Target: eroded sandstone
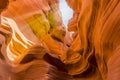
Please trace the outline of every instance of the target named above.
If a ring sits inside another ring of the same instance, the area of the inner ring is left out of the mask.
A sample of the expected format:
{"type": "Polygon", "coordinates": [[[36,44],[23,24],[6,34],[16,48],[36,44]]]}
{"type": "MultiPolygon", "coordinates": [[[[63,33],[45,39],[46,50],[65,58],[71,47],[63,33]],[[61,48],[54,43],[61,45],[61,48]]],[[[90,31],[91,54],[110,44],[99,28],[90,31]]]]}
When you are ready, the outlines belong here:
{"type": "MultiPolygon", "coordinates": [[[[30,79],[42,80],[40,79],[51,80],[119,80],[119,59],[120,31],[119,26],[120,28],[120,14],[119,7],[120,9],[120,4],[119,0],[66,0],[69,6],[69,7],[73,9],[74,13],[73,17],[69,20],[68,29],[67,31],[62,22],[61,14],[59,8],[59,0],[31,0],[33,1],[25,0],[17,0],[11,3],[8,8],[3,14],[5,16],[14,19],[20,29],[22,35],[26,36],[26,40],[30,40],[31,44],[27,49],[23,48],[16,44],[13,46],[17,49],[12,53],[16,55],[18,50],[20,53],[20,57],[16,59],[18,61],[14,61],[17,67],[12,66],[5,61],[1,61],[0,68],[4,73],[1,78],[3,80],[9,79],[4,77],[4,74],[10,76],[11,80],[23,80],[30,79]],[[71,32],[75,32],[72,35],[71,32]],[[21,49],[20,52],[19,48],[21,49]]],[[[0,35],[0,41],[3,46],[2,41],[4,41],[4,37],[0,35]]],[[[1,55],[1,60],[6,55],[1,55]]],[[[4,32],[9,33],[1,29],[0,30],[4,32]]],[[[5,54],[2,49],[2,54],[5,54]]],[[[21,40],[19,35],[18,39],[21,40]]],[[[24,44],[28,43],[24,41],[24,44]]],[[[6,51],[5,46],[4,51],[6,51]]],[[[8,41],[7,43],[9,43],[9,39],[8,41]]]]}

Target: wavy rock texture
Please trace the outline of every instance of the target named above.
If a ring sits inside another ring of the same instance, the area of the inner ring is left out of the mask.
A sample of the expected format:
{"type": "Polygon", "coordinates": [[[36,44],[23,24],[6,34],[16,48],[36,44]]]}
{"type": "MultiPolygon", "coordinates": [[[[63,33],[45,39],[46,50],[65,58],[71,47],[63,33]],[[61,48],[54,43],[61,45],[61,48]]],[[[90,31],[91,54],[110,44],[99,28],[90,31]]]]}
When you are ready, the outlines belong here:
{"type": "MultiPolygon", "coordinates": [[[[74,11],[75,16],[73,16],[72,20],[70,20],[69,30],[74,30],[71,27],[77,23],[77,25],[75,26],[77,29],[77,31],[74,31],[78,33],[80,39],[80,43],[76,43],[76,45],[79,44],[82,51],[81,53],[80,51],[81,57],[80,61],[79,59],[79,63],[81,62],[82,67],[79,67],[79,70],[77,70],[75,74],[73,70],[74,75],[79,71],[79,73],[83,74],[83,78],[87,79],[86,75],[87,76],[88,74],[88,80],[107,80],[105,79],[112,80],[119,80],[119,72],[118,68],[117,67],[118,65],[116,60],[116,64],[112,65],[112,61],[116,58],[111,56],[118,55],[119,55],[119,51],[118,47],[120,44],[120,34],[119,36],[120,32],[119,30],[120,26],[119,21],[120,23],[120,10],[119,12],[120,5],[120,1],[118,0],[79,0],[65,0],[67,1],[69,5],[74,11]],[[92,66],[91,70],[92,69],[96,69],[93,72],[88,69],[92,66]],[[98,76],[96,79],[96,75],[98,76]],[[88,71],[85,73],[83,72],[88,71]],[[77,17],[77,19],[76,19],[76,15],[77,17]],[[78,21],[73,21],[76,20],[77,20],[78,21]],[[118,50],[117,52],[116,49],[118,50]],[[117,70],[115,69],[116,68],[117,68],[117,70]],[[115,70],[116,70],[116,72],[114,71],[115,70]],[[114,74],[116,75],[113,75],[114,74]]],[[[72,68],[76,70],[73,65],[73,67],[72,68]]],[[[78,75],[78,77],[80,76],[81,78],[81,75],[78,75]]],[[[120,60],[118,59],[117,59],[118,61],[120,60]]]]}
{"type": "MultiPolygon", "coordinates": [[[[23,44],[28,46],[27,49],[22,47],[17,44],[13,46],[15,48],[10,48],[10,50],[17,48],[13,50],[13,54],[19,53],[20,57],[13,61],[15,63],[9,63],[9,58],[6,58],[6,48],[4,45],[8,46],[9,42],[9,38],[7,36],[8,41],[6,43],[4,36],[0,34],[0,44],[2,45],[1,52],[2,55],[0,55],[1,59],[0,66],[0,70],[4,73],[0,73],[0,79],[3,80],[40,80],[119,80],[119,56],[120,52],[119,48],[120,44],[120,9],[119,11],[120,5],[120,0],[66,0],[69,6],[73,9],[74,13],[73,17],[69,21],[68,28],[68,32],[64,27],[59,9],[58,0],[17,0],[14,2],[10,3],[8,9],[2,14],[15,20],[18,25],[20,30],[13,28],[11,29],[15,31],[6,31],[1,28],[0,31],[9,34],[9,32],[15,34],[16,38],[21,41],[20,37],[26,39],[23,44]],[[32,44],[30,46],[26,44],[26,40],[32,44]],[[72,30],[73,34],[70,33],[72,30]],[[18,49],[21,48],[21,50],[18,49]]],[[[14,40],[11,41],[15,44],[14,40]]],[[[9,37],[13,39],[15,37],[9,37]]]]}
{"type": "MultiPolygon", "coordinates": [[[[0,79],[3,80],[73,80],[72,76],[66,73],[68,72],[64,64],[60,59],[58,56],[52,54],[52,55],[49,53],[53,53],[58,54],[58,51],[55,50],[56,44],[54,47],[54,44],[52,49],[52,45],[46,45],[48,42],[47,38],[51,38],[51,41],[48,43],[50,44],[52,41],[57,44],[58,48],[61,47],[62,49],[62,46],[56,41],[55,40],[61,41],[63,42],[66,34],[66,30],[63,26],[60,12],[58,6],[58,1],[56,0],[53,1],[49,0],[38,0],[34,1],[24,0],[18,0],[16,1],[11,3],[6,11],[2,13],[5,16],[10,17],[8,18],[2,16],[1,18],[0,33],[1,56],[0,54],[1,59],[0,64],[1,65],[0,70],[2,71],[0,74],[0,79]],[[55,37],[54,38],[53,40],[51,36],[55,37]]],[[[70,38],[68,37],[66,36],[66,38],[70,38]]]]}
{"type": "MultiPolygon", "coordinates": [[[[31,27],[32,28],[34,33],[36,34],[38,38],[41,38],[42,37],[53,29],[53,27],[56,27],[61,25],[62,23],[60,12],[58,8],[58,1],[56,0],[53,1],[49,0],[35,0],[31,1],[27,0],[18,0],[16,1],[11,3],[8,8],[3,14],[6,16],[10,17],[16,21],[16,22],[20,27],[21,31],[23,31],[23,32],[26,36],[30,34],[30,30],[29,30],[30,28],[28,27],[31,27]],[[25,33],[26,28],[28,31],[26,32],[25,33]]],[[[32,33],[31,35],[33,36],[32,33]]]]}

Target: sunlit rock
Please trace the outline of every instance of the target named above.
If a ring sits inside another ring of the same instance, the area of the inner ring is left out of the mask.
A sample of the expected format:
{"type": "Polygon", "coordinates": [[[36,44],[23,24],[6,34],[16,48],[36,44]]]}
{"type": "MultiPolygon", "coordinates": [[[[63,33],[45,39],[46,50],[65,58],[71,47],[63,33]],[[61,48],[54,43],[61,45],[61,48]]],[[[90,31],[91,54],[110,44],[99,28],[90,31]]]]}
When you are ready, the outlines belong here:
{"type": "MultiPolygon", "coordinates": [[[[0,69],[5,73],[0,73],[1,75],[1,80],[9,80],[7,79],[13,80],[17,80],[36,79],[50,80],[49,79],[57,80],[61,79],[66,80],[73,80],[72,76],[67,73],[67,69],[65,67],[64,63],[60,60],[59,56],[60,56],[63,52],[60,53],[60,55],[58,55],[58,53],[54,47],[53,52],[51,49],[52,44],[49,40],[50,46],[45,42],[48,42],[48,37],[49,39],[50,37],[54,44],[55,42],[59,43],[63,45],[64,41],[64,37],[69,38],[66,34],[66,29],[65,29],[63,24],[62,23],[61,15],[59,11],[58,5],[58,1],[56,0],[53,1],[49,0],[41,0],[41,2],[37,1],[34,1],[18,0],[16,1],[11,3],[6,11],[1,14],[4,16],[8,17],[10,18],[5,18],[6,22],[4,26],[6,30],[7,24],[10,29],[11,30],[9,38],[8,38],[1,36],[0,35],[1,39],[2,42],[3,39],[4,43],[1,42],[2,47],[1,50],[2,50],[2,54],[0,55],[1,59],[5,59],[5,61],[3,60],[1,60],[1,65],[0,69]],[[9,39],[10,37],[10,40],[5,43],[5,39],[9,39]],[[54,57],[53,54],[56,54],[54,57]],[[57,54],[58,56],[58,57],[56,56],[57,54]],[[8,71],[5,70],[7,69],[8,71]],[[7,76],[9,77],[4,77],[7,76]],[[52,52],[52,56],[51,54],[52,52]]],[[[64,46],[60,46],[62,51],[63,51],[62,48],[64,46]]],[[[59,46],[60,45],[58,44],[55,46],[59,46]]],[[[69,35],[68,32],[67,35],[69,35]]],[[[60,50],[60,48],[57,49],[60,50]]]]}
{"type": "MultiPolygon", "coordinates": [[[[113,1],[105,0],[107,1],[99,0],[100,1],[94,0],[66,0],[71,8],[74,10],[74,14],[77,14],[77,20],[75,15],[74,17],[73,15],[72,21],[74,25],[77,21],[77,25],[75,25],[75,27],[69,29],[76,32],[77,32],[80,38],[80,42],[75,45],[80,44],[80,54],[82,57],[78,63],[83,62],[83,64],[78,64],[83,66],[81,67],[77,66],[80,68],[75,72],[79,71],[80,75],[78,75],[79,79],[84,78],[90,80],[104,80],[108,79],[117,80],[120,78],[115,75],[111,77],[116,77],[118,78],[108,78],[113,74],[119,74],[118,72],[116,73],[108,73],[114,71],[113,66],[111,70],[111,64],[110,66],[111,61],[109,61],[109,60],[112,60],[112,56],[116,54],[114,52],[120,44],[119,30],[119,23],[120,21],[118,16],[120,15],[120,11],[118,9],[120,6],[118,5],[120,5],[118,0],[111,0],[113,1]],[[92,71],[89,71],[95,69],[92,73],[92,71]],[[109,65],[107,65],[108,63],[109,62],[109,65]],[[75,28],[76,26],[77,28],[77,29],[75,28]],[[108,76],[106,75],[109,74],[108,76]],[[84,77],[87,76],[86,78],[84,77]],[[90,68],[91,65],[91,69],[90,68]],[[76,30],[78,31],[75,31],[76,30]],[[82,70],[79,70],[80,69],[82,70]]],[[[69,27],[71,27],[71,20],[69,23],[69,27]]],[[[75,75],[77,75],[74,72],[76,71],[71,72],[75,75]]],[[[76,70],[73,65],[73,70],[75,69],[76,70]]],[[[73,53],[74,55],[74,52],[73,53]]]]}
{"type": "Polygon", "coordinates": [[[62,23],[61,13],[59,9],[59,1],[57,0],[17,0],[10,3],[9,7],[2,14],[3,16],[10,17],[5,20],[8,24],[2,24],[0,30],[2,34],[0,32],[0,41],[1,47],[0,45],[1,53],[0,57],[1,59],[0,65],[0,69],[3,73],[0,77],[3,80],[9,80],[7,79],[16,80],[36,79],[53,80],[119,80],[119,60],[120,32],[120,4],[119,0],[66,0],[70,8],[73,9],[73,17],[69,20],[68,27],[68,31],[64,26],[63,21],[62,23]],[[8,28],[3,29],[3,26],[5,26],[8,28]],[[12,54],[8,54],[11,50],[12,54]],[[6,34],[8,35],[3,35],[3,33],[6,34]],[[5,77],[5,75],[8,76],[10,77],[5,77]]]}

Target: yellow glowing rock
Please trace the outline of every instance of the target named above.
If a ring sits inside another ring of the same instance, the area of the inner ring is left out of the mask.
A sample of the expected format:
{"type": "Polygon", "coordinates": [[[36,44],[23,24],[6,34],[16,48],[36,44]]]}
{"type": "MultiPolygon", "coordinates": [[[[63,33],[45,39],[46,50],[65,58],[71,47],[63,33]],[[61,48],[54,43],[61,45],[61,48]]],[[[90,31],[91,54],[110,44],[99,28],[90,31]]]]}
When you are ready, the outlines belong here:
{"type": "Polygon", "coordinates": [[[38,14],[36,14],[34,15],[26,21],[28,22],[28,23],[31,28],[36,36],[40,39],[44,37],[46,35],[47,35],[50,29],[50,26],[48,21],[44,19],[42,15],[38,14]]]}
{"type": "MultiPolygon", "coordinates": [[[[4,14],[5,15],[14,19],[24,33],[28,33],[28,30],[24,30],[26,29],[30,29],[30,34],[26,34],[30,37],[28,38],[34,38],[30,35],[33,33],[33,35],[37,37],[41,42],[42,46],[44,46],[48,51],[49,52],[44,51],[44,49],[40,47],[33,46],[33,43],[23,35],[21,31],[17,28],[15,27],[18,27],[15,23],[15,22],[8,19],[8,23],[12,25],[12,31],[7,31],[7,29],[4,29],[0,28],[1,32],[5,32],[6,36],[0,35],[0,42],[2,45],[5,43],[7,44],[7,50],[5,50],[6,48],[1,48],[1,51],[3,55],[3,51],[7,51],[9,59],[7,59],[19,65],[18,68],[20,65],[20,68],[14,69],[24,71],[28,69],[28,67],[21,67],[21,63],[27,64],[25,65],[28,66],[29,62],[32,67],[29,69],[27,74],[22,75],[22,76],[26,76],[31,78],[31,80],[33,76],[29,76],[30,74],[31,73],[37,76],[37,71],[35,66],[45,64],[39,62],[40,61],[47,60],[48,58],[48,63],[55,66],[58,70],[62,66],[65,64],[64,68],[61,69],[67,68],[66,74],[72,75],[73,78],[77,80],[107,80],[105,79],[112,80],[119,80],[119,78],[118,74],[120,74],[119,68],[120,38],[119,33],[120,35],[120,4],[119,0],[66,0],[69,6],[73,9],[74,13],[73,17],[70,21],[69,19],[68,29],[69,31],[73,31],[73,34],[71,34],[72,40],[70,41],[68,37],[69,37],[67,30],[61,27],[63,27],[61,15],[58,7],[58,0],[15,0],[17,1],[10,4],[10,5],[4,14]],[[44,55],[47,53],[50,53],[58,55],[59,56],[61,60],[57,62],[56,61],[54,57],[52,57],[48,54],[46,59],[44,55]],[[57,63],[62,63],[63,62],[64,64],[57,65],[59,64],[57,63]],[[12,34],[12,36],[8,35],[8,34],[12,34]],[[37,59],[38,63],[35,62],[37,59]],[[16,25],[16,26],[13,27],[13,25],[16,25]],[[37,64],[38,65],[33,65],[33,64],[37,64]],[[5,41],[6,38],[6,43],[5,41]]],[[[65,79],[58,78],[61,80],[70,80],[69,78],[65,79]]],[[[61,77],[62,75],[66,76],[62,73],[61,75],[56,75],[61,77]]],[[[11,25],[4,24],[4,26],[9,26],[11,25]]],[[[48,72],[52,72],[51,68],[48,72]]],[[[1,58],[7,54],[4,54],[1,58]]],[[[42,70],[38,70],[38,72],[40,71],[42,70]]],[[[45,66],[47,65],[42,65],[45,66]]]]}

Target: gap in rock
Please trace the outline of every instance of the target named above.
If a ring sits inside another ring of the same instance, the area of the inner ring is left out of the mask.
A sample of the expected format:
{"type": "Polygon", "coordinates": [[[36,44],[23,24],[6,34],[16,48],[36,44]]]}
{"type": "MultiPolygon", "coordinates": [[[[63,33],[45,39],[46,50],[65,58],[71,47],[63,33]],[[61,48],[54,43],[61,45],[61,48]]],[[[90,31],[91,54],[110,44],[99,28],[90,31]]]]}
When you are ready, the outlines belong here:
{"type": "Polygon", "coordinates": [[[67,29],[67,27],[68,21],[72,18],[73,14],[73,11],[72,10],[68,5],[65,0],[59,0],[59,5],[62,16],[63,23],[67,29]]]}

